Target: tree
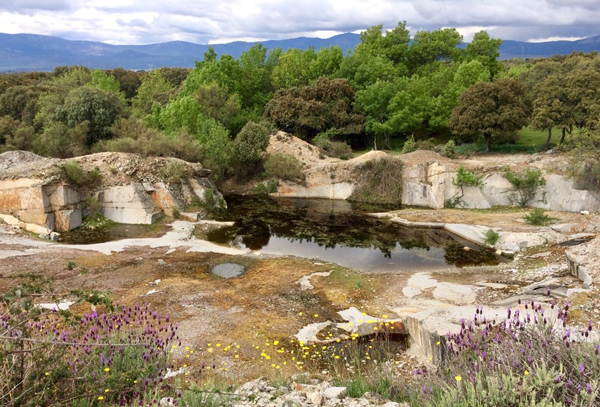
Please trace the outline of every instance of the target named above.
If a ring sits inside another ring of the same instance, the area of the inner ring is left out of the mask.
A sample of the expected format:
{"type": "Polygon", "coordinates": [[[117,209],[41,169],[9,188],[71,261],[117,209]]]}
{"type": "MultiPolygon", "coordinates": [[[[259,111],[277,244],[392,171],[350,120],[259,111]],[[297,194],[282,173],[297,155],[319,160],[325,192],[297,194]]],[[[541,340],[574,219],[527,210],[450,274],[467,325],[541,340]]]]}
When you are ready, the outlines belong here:
{"type": "Polygon", "coordinates": [[[96,142],[101,139],[107,138],[111,136],[110,128],[115,121],[124,115],[124,108],[123,101],[115,93],[96,88],[84,87],[79,87],[70,92],[65,101],[61,106],[57,107],[54,116],[56,120],[65,124],[70,128],[74,128],[78,125],[84,122],[88,122],[88,131],[86,144],[89,148],[96,142]]]}
{"type": "Polygon", "coordinates": [[[297,49],[291,49],[282,53],[279,57],[277,65],[274,66],[272,72],[272,83],[275,88],[288,88],[294,86],[303,86],[308,85],[311,78],[311,63],[316,60],[316,54],[311,46],[308,50],[304,51],[297,49]]]}
{"type": "MultiPolygon", "coordinates": [[[[344,138],[361,138],[364,131],[364,117],[353,110],[354,92],[346,79],[336,79],[332,80],[322,77],[313,85],[309,85],[301,88],[295,87],[285,90],[278,90],[273,98],[267,103],[264,114],[267,119],[273,121],[280,129],[291,132],[297,136],[306,140],[310,140],[319,133],[335,127],[337,136],[344,138]]],[[[360,142],[364,140],[355,140],[360,142]]]]}
{"type": "Polygon", "coordinates": [[[378,81],[392,81],[397,77],[406,75],[408,71],[406,67],[410,37],[405,22],[400,22],[398,26],[383,36],[383,25],[374,26],[361,33],[361,42],[355,48],[354,52],[346,57],[341,64],[339,76],[347,78],[355,90],[362,90],[378,81]]]}
{"type": "Polygon", "coordinates": [[[436,61],[453,61],[459,58],[461,51],[458,47],[462,42],[462,36],[453,28],[446,28],[429,32],[425,31],[420,31],[415,34],[413,41],[408,51],[408,64],[412,72],[416,72],[421,67],[432,63],[436,61]]]}
{"type": "Polygon", "coordinates": [[[459,104],[453,111],[449,123],[450,128],[455,134],[464,135],[483,134],[486,142],[486,151],[489,152],[492,136],[519,130],[527,123],[530,109],[525,99],[525,85],[521,82],[508,79],[499,79],[493,82],[480,82],[471,86],[461,95],[459,104]]]}
{"type": "Polygon", "coordinates": [[[553,127],[561,127],[565,130],[574,124],[568,108],[568,92],[564,85],[562,75],[555,75],[550,76],[543,81],[535,85],[532,94],[534,99],[532,103],[533,109],[530,123],[530,127],[536,130],[548,130],[548,136],[546,142],[546,147],[548,147],[551,140],[553,127]]]}
{"type": "Polygon", "coordinates": [[[200,106],[200,110],[204,116],[215,119],[226,127],[231,131],[239,129],[235,120],[240,111],[241,106],[240,99],[237,93],[229,94],[226,89],[214,83],[200,85],[194,95],[195,99],[200,106]]]}
{"type": "Polygon", "coordinates": [[[157,103],[164,107],[169,101],[171,96],[174,92],[174,90],[164,77],[161,70],[156,70],[150,72],[143,77],[136,96],[132,99],[132,114],[137,117],[143,117],[151,113],[153,104],[157,103]]]}
{"type": "Polygon", "coordinates": [[[492,39],[486,31],[481,31],[473,35],[473,40],[466,46],[466,58],[470,60],[476,60],[482,63],[489,71],[492,78],[496,77],[502,69],[502,64],[497,60],[500,55],[499,49],[502,44],[502,39],[492,39]]]}
{"type": "Polygon", "coordinates": [[[111,75],[118,81],[120,86],[120,90],[124,95],[127,100],[131,101],[135,96],[141,84],[142,73],[136,71],[128,70],[121,68],[117,68],[107,71],[107,74],[111,75]]]}
{"type": "Polygon", "coordinates": [[[331,46],[328,48],[322,48],[317,52],[314,60],[312,60],[309,69],[309,78],[311,84],[319,78],[324,76],[331,79],[337,75],[338,73],[344,57],[342,49],[338,46],[331,46]]]}

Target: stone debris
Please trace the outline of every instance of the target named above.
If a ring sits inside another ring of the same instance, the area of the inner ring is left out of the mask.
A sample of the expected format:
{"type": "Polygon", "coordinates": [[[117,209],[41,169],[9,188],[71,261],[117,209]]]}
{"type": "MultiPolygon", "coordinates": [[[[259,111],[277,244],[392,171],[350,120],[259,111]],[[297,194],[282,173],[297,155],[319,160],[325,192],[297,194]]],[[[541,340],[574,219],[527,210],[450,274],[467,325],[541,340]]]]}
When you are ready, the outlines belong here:
{"type": "Polygon", "coordinates": [[[312,407],[316,406],[329,407],[366,407],[370,406],[399,407],[408,407],[408,403],[397,403],[389,400],[378,394],[368,392],[359,398],[348,397],[346,387],[340,387],[332,386],[328,381],[313,381],[309,384],[292,383],[289,387],[275,387],[263,378],[258,378],[241,386],[224,405],[234,407],[260,406],[265,407],[312,407]]]}
{"type": "Polygon", "coordinates": [[[66,301],[61,301],[57,303],[43,303],[37,304],[37,307],[50,310],[56,310],[54,311],[60,310],[62,311],[67,310],[76,302],[72,301],[64,300],[66,301]]]}

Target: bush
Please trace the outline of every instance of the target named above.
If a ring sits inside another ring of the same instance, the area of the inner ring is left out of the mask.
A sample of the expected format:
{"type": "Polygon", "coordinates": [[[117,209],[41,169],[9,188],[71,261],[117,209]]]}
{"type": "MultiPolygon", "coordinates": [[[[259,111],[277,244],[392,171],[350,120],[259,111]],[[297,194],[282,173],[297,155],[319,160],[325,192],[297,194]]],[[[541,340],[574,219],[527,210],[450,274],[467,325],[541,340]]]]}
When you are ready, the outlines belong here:
{"type": "Polygon", "coordinates": [[[269,129],[263,125],[250,121],[241,129],[234,142],[234,155],[239,162],[243,164],[255,164],[262,161],[263,155],[269,144],[269,129]]]}
{"type": "Polygon", "coordinates": [[[417,150],[417,143],[416,143],[413,135],[411,135],[405,142],[401,151],[402,154],[406,154],[417,150]]]}
{"type": "Polygon", "coordinates": [[[540,226],[545,226],[555,222],[558,219],[546,215],[544,210],[540,208],[536,208],[531,211],[528,215],[524,216],[526,222],[531,225],[540,226]]]}
{"type": "Polygon", "coordinates": [[[181,183],[181,179],[185,176],[185,167],[184,163],[175,161],[171,161],[167,166],[167,167],[162,169],[161,174],[165,180],[166,180],[170,183],[175,183],[173,184],[181,183]]]}
{"type": "Polygon", "coordinates": [[[253,192],[258,195],[269,195],[269,194],[277,192],[279,184],[277,180],[276,179],[272,179],[266,182],[257,184],[253,189],[253,192]]]}
{"type": "Polygon", "coordinates": [[[41,155],[57,158],[69,158],[83,155],[87,153],[86,140],[89,125],[85,122],[79,124],[73,128],[70,128],[64,124],[53,122],[45,126],[43,133],[35,138],[33,143],[34,151],[41,155]]]}
{"type": "Polygon", "coordinates": [[[596,191],[600,191],[600,130],[583,132],[575,134],[569,144],[569,148],[572,148],[569,169],[569,174],[583,187],[591,189],[596,191]]]}
{"type": "Polygon", "coordinates": [[[462,198],[464,197],[464,187],[476,187],[481,188],[482,186],[481,176],[479,176],[459,165],[456,175],[453,179],[453,184],[461,189],[460,195],[456,195],[451,198],[447,199],[445,203],[445,207],[450,208],[454,208],[458,206],[462,206],[464,203],[462,198]]]}
{"type": "Polygon", "coordinates": [[[66,163],[61,166],[62,171],[70,182],[81,188],[93,188],[99,185],[101,181],[101,175],[98,166],[89,171],[84,171],[80,166],[79,162],[75,161],[71,161],[66,163]]]}
{"type": "Polygon", "coordinates": [[[452,159],[457,157],[456,145],[454,141],[455,140],[449,140],[444,146],[443,154],[447,157],[452,159]]]}
{"type": "Polygon", "coordinates": [[[265,172],[268,177],[297,182],[304,180],[304,175],[302,171],[304,164],[298,159],[292,155],[280,153],[276,153],[268,156],[265,163],[265,172]]]}
{"type": "Polygon", "coordinates": [[[89,212],[89,216],[94,218],[98,216],[102,211],[102,204],[97,198],[93,197],[89,197],[85,199],[86,207],[87,208],[89,212]]]}
{"type": "Polygon", "coordinates": [[[515,193],[511,195],[511,201],[516,202],[519,206],[524,207],[534,198],[538,188],[542,187],[546,185],[546,181],[539,169],[527,168],[519,172],[513,172],[507,169],[504,174],[504,177],[515,187],[515,193]]]}
{"type": "Polygon", "coordinates": [[[508,310],[506,319],[494,325],[482,316],[483,310],[478,308],[473,320],[463,321],[460,331],[440,339],[447,358],[436,373],[425,378],[419,404],[439,407],[512,406],[595,406],[600,404],[600,393],[598,383],[600,372],[599,346],[591,342],[592,324],[580,329],[567,325],[568,301],[563,309],[558,310],[558,321],[552,320],[542,306],[533,302],[524,304],[524,310],[508,310]]]}
{"type": "Polygon", "coordinates": [[[498,242],[499,238],[500,237],[498,233],[492,229],[488,229],[485,233],[485,243],[489,245],[493,246],[498,242]]]}
{"type": "Polygon", "coordinates": [[[387,157],[368,161],[356,168],[356,180],[355,187],[352,194],[349,199],[354,201],[363,202],[389,204],[400,205],[402,200],[402,172],[404,165],[400,159],[391,157],[387,157]]]}
{"type": "MultiPolygon", "coordinates": [[[[99,401],[108,405],[151,405],[166,387],[163,380],[170,357],[171,344],[177,340],[177,328],[170,324],[169,319],[151,311],[147,306],[121,307],[115,312],[107,314],[93,312],[78,318],[65,311],[59,312],[44,310],[34,305],[32,298],[38,299],[45,296],[57,302],[61,299],[52,290],[52,281],[36,275],[26,275],[18,286],[2,293],[0,307],[3,316],[0,327],[3,333],[0,339],[0,405],[23,406],[68,405],[99,405],[99,401]]],[[[72,290],[68,297],[114,311],[109,294],[93,291],[72,290]]]]}
{"type": "Polygon", "coordinates": [[[329,130],[318,134],[313,140],[313,144],[320,149],[322,153],[328,156],[342,159],[346,159],[350,158],[352,154],[352,150],[350,146],[345,142],[339,141],[333,141],[333,137],[337,134],[334,128],[329,130]]]}
{"type": "Polygon", "coordinates": [[[156,129],[149,128],[146,122],[140,119],[134,117],[127,119],[121,119],[112,126],[111,131],[114,137],[110,140],[102,140],[94,146],[94,151],[98,152],[103,151],[109,151],[131,153],[136,153],[146,157],[150,156],[175,157],[190,162],[200,162],[202,158],[202,148],[201,143],[182,128],[171,136],[156,129]]]}

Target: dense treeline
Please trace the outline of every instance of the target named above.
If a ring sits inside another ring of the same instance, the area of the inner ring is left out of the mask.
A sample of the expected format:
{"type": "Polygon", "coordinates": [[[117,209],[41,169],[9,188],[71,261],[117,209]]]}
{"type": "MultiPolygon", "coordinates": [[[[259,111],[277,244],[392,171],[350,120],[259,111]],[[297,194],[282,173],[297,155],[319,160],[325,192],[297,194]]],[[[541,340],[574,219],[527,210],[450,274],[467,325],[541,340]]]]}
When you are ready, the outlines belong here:
{"type": "Polygon", "coordinates": [[[49,73],[6,74],[0,76],[0,146],[1,150],[24,149],[55,157],[69,157],[95,151],[122,151],[153,155],[166,155],[201,162],[214,170],[217,176],[233,175],[241,165],[261,168],[256,146],[266,146],[267,135],[275,128],[285,130],[309,141],[326,139],[358,146],[390,147],[390,139],[413,136],[417,139],[455,140],[458,144],[483,137],[487,146],[526,125],[548,131],[549,142],[553,129],[561,129],[562,141],[576,129],[595,129],[600,115],[600,59],[597,54],[576,54],[543,60],[498,62],[501,40],[492,38],[484,31],[475,34],[472,42],[461,48],[462,36],[453,28],[417,32],[412,40],[404,22],[386,33],[378,25],[361,33],[361,43],[345,55],[339,47],[299,50],[266,49],[260,44],[248,49],[238,60],[225,54],[218,59],[212,48],[193,69],[164,68],[149,72],[137,72],[119,69],[105,71],[76,67],[60,67],[49,73]]]}

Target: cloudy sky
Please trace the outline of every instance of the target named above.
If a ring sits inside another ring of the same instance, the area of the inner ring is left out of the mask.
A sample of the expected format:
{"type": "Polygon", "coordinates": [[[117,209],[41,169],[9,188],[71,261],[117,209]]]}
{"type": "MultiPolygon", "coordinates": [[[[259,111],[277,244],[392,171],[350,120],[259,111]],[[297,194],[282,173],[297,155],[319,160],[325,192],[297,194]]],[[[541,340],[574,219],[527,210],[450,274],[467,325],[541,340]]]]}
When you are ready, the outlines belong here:
{"type": "Polygon", "coordinates": [[[31,33],[56,36],[76,40],[93,40],[116,44],[142,44],[180,40],[198,43],[220,43],[242,40],[248,41],[291,38],[300,36],[327,37],[344,32],[358,32],[373,25],[383,24],[385,28],[391,28],[404,19],[413,34],[419,30],[430,30],[442,27],[456,27],[468,42],[478,30],[485,29],[494,37],[527,41],[537,41],[549,39],[575,39],[600,34],[600,0],[159,0],[0,0],[0,33],[31,33]]]}

